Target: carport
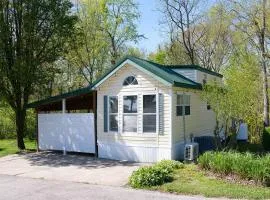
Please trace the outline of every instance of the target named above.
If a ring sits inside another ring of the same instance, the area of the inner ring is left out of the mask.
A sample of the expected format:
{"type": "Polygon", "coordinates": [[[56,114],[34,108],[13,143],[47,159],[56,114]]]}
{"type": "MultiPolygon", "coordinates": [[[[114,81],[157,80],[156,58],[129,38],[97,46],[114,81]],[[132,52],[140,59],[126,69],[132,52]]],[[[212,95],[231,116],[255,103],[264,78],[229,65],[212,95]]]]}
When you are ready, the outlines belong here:
{"type": "Polygon", "coordinates": [[[28,108],[34,108],[37,114],[37,141],[39,150],[54,150],[68,152],[94,153],[97,157],[97,142],[96,119],[96,102],[97,98],[96,91],[88,87],[81,89],[55,96],[39,101],[28,104],[28,108]]]}

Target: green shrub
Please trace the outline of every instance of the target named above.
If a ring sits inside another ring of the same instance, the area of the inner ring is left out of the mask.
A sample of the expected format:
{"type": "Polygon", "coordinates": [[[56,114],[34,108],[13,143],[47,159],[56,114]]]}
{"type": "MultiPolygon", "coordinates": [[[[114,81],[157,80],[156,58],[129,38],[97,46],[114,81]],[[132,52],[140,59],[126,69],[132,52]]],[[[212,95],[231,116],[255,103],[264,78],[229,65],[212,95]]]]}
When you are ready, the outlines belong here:
{"type": "Polygon", "coordinates": [[[150,166],[146,167],[142,167],[137,170],[133,172],[129,180],[130,185],[135,188],[149,187],[152,186],[160,185],[172,179],[171,173],[169,171],[162,169],[164,168],[153,166],[150,166]]]}
{"type": "Polygon", "coordinates": [[[170,160],[163,160],[155,164],[155,166],[160,167],[169,171],[172,172],[176,169],[179,169],[184,167],[183,163],[179,162],[180,161],[170,160]]]}
{"type": "Polygon", "coordinates": [[[133,172],[129,179],[129,184],[134,188],[140,188],[154,186],[160,185],[167,182],[171,181],[173,178],[173,173],[175,169],[183,168],[183,164],[177,161],[166,160],[162,160],[161,162],[154,164],[156,165],[150,166],[142,167],[137,170],[133,172]]]}
{"type": "Polygon", "coordinates": [[[263,132],[263,136],[262,141],[263,146],[266,151],[270,151],[270,127],[266,127],[263,132]]]}
{"type": "Polygon", "coordinates": [[[251,179],[262,183],[269,184],[270,180],[270,155],[260,157],[250,153],[226,152],[207,152],[199,157],[198,161],[200,166],[204,169],[213,171],[214,172],[225,175],[230,174],[236,174],[244,179],[251,179]]]}

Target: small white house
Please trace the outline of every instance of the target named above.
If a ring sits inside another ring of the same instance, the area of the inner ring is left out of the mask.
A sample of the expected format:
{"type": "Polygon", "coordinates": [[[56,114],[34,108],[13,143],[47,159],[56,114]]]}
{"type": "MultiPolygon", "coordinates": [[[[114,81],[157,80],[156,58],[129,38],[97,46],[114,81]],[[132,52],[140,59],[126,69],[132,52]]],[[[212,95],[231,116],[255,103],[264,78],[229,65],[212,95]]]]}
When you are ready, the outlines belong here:
{"type": "Polygon", "coordinates": [[[222,81],[222,75],[194,65],[179,65],[165,66],[145,60],[128,56],[116,65],[105,75],[91,86],[34,103],[29,104],[29,108],[36,108],[38,115],[38,143],[41,150],[49,149],[95,153],[102,158],[143,162],[155,162],[164,159],[183,159],[183,148],[185,143],[190,141],[190,137],[213,135],[215,124],[215,114],[207,103],[201,100],[200,95],[202,84],[209,80],[222,81]],[[88,116],[87,121],[82,118],[92,114],[92,118],[88,116]],[[61,114],[50,111],[62,110],[61,114]],[[86,110],[91,113],[82,113],[82,109],[86,110]],[[93,147],[91,151],[86,150],[89,146],[93,147]],[[80,113],[74,113],[74,110],[81,110],[80,113]],[[87,123],[91,118],[92,122],[87,123]],[[91,123],[92,128],[88,129],[91,123]]]}

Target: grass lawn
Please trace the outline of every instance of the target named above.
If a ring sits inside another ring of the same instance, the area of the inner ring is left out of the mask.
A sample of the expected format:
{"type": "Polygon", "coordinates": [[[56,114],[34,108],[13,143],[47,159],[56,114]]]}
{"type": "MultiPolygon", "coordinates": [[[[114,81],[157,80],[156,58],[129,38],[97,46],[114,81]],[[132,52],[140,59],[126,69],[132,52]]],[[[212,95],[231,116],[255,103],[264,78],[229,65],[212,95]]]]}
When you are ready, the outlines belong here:
{"type": "Polygon", "coordinates": [[[243,185],[234,183],[230,183],[226,181],[221,180],[214,177],[206,176],[204,172],[199,170],[196,165],[190,164],[192,165],[185,165],[184,169],[177,170],[174,176],[174,181],[157,187],[153,187],[152,189],[158,190],[166,192],[170,192],[183,194],[202,195],[208,197],[223,197],[239,199],[239,198],[252,199],[270,199],[270,188],[251,185],[243,185]]]}
{"type": "MultiPolygon", "coordinates": [[[[2,157],[10,154],[14,154],[20,151],[18,149],[17,147],[17,143],[16,139],[4,139],[0,140],[0,157],[2,157]]],[[[36,149],[36,145],[35,140],[31,140],[25,139],[25,145],[27,150],[34,150],[36,149]]]]}

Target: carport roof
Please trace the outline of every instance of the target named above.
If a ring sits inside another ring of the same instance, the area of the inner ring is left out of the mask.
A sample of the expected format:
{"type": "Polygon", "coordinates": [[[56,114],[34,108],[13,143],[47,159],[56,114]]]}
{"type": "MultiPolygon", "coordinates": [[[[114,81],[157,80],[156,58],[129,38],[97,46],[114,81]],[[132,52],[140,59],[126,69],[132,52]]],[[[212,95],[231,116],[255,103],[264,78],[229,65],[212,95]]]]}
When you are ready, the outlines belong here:
{"type": "Polygon", "coordinates": [[[72,97],[77,96],[88,94],[93,91],[91,88],[91,86],[87,86],[89,87],[82,88],[69,92],[54,96],[50,97],[49,98],[34,102],[27,105],[27,108],[35,108],[39,106],[48,104],[56,102],[61,100],[64,99],[72,97]]]}
{"type": "Polygon", "coordinates": [[[84,88],[79,89],[66,93],[58,95],[39,101],[34,102],[27,105],[27,108],[35,108],[39,106],[48,104],[56,102],[62,99],[83,95],[90,93],[95,90],[96,87],[109,77],[117,70],[121,67],[124,62],[129,61],[137,65],[145,70],[149,72],[154,76],[168,83],[172,86],[179,87],[195,89],[202,89],[202,84],[195,82],[180,74],[175,72],[173,69],[179,68],[186,69],[191,69],[189,68],[200,70],[205,72],[211,74],[222,77],[222,75],[200,67],[196,65],[163,65],[146,60],[142,59],[132,56],[127,56],[121,60],[115,65],[103,76],[92,84],[84,88]]]}

